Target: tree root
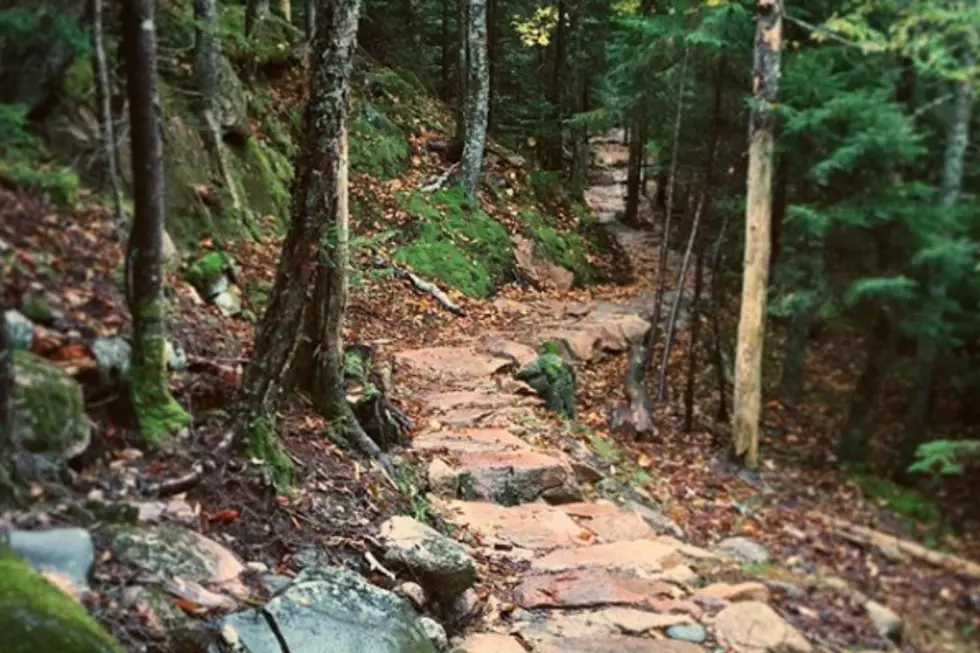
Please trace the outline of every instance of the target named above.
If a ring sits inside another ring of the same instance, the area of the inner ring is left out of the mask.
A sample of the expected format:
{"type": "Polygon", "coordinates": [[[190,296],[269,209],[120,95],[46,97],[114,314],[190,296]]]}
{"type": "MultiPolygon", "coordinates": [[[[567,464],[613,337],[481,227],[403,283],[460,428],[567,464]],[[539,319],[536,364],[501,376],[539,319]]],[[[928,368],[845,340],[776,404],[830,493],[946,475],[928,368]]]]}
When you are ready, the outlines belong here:
{"type": "Polygon", "coordinates": [[[459,316],[464,316],[465,312],[459,305],[454,302],[437,286],[433,283],[427,281],[407,270],[393,267],[396,278],[403,278],[408,279],[415,288],[430,295],[441,305],[447,310],[452,313],[459,316]]]}

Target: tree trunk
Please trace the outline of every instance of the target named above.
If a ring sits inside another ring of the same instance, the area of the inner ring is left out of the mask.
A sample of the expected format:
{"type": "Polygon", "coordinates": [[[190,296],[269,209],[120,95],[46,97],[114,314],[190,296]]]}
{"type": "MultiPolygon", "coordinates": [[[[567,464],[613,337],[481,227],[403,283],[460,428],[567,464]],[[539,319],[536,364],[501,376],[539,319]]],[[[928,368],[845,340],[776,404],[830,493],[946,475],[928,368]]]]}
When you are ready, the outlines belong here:
{"type": "Polygon", "coordinates": [[[676,331],[677,321],[684,292],[684,286],[694,248],[698,238],[701,219],[706,198],[703,192],[696,209],[681,269],[678,275],[675,296],[668,322],[663,349],[659,375],[657,400],[662,403],[666,400],[667,370],[672,344],[676,331]]]}
{"type": "Polygon", "coordinates": [[[291,6],[291,0],[279,0],[279,10],[282,17],[285,21],[291,23],[292,19],[291,6]]]}
{"type": "Polygon", "coordinates": [[[727,391],[726,374],[724,365],[723,344],[723,336],[719,313],[719,290],[718,277],[723,253],[722,248],[730,220],[730,211],[725,213],[712,253],[710,286],[708,292],[708,313],[711,321],[712,341],[712,359],[715,372],[719,402],[716,417],[717,421],[723,423],[728,421],[727,391]]]}
{"type": "Polygon", "coordinates": [[[544,165],[547,170],[561,170],[563,166],[563,155],[562,136],[563,104],[562,99],[563,71],[565,66],[566,38],[565,24],[567,19],[566,5],[564,0],[558,0],[557,7],[557,23],[555,28],[554,45],[555,54],[551,74],[550,84],[548,90],[548,101],[551,106],[551,127],[545,131],[547,137],[544,165]]]}
{"type": "Polygon", "coordinates": [[[452,93],[451,74],[451,62],[453,45],[449,28],[449,0],[441,0],[441,45],[440,49],[441,61],[441,88],[443,101],[447,103],[450,101],[452,93]]]}
{"type": "Polygon", "coordinates": [[[677,92],[677,104],[672,139],[672,149],[667,188],[666,210],[660,244],[656,287],[651,325],[644,342],[647,359],[646,368],[650,369],[652,365],[653,351],[659,332],[663,300],[666,287],[667,260],[670,249],[670,241],[675,194],[684,101],[683,101],[689,51],[685,46],[680,72],[680,79],[677,92]]]}
{"type": "MultiPolygon", "coordinates": [[[[903,472],[914,459],[916,449],[927,433],[930,414],[934,371],[940,352],[939,342],[931,334],[920,338],[917,347],[913,389],[910,397],[905,429],[900,448],[902,467],[903,472]]],[[[939,199],[940,205],[950,211],[958,201],[963,181],[965,157],[969,142],[969,131],[974,95],[972,78],[968,75],[965,80],[956,83],[953,118],[950,125],[944,159],[943,173],[939,199]]],[[[936,270],[935,277],[929,287],[930,300],[934,307],[932,319],[941,322],[945,319],[943,307],[948,293],[948,287],[940,272],[936,270]]],[[[969,65],[972,58],[967,56],[965,64],[969,65]]]]}
{"type": "Polygon", "coordinates": [[[749,153],[749,167],[747,184],[745,244],[742,298],[738,331],[733,412],[733,454],[749,468],[757,467],[760,424],[765,313],[769,266],[772,195],[773,118],[772,105],[777,102],[782,20],[782,7],[779,0],[757,0],[757,26],[754,50],[753,85],[755,102],[750,120],[749,153]]]}
{"type": "Polygon", "coordinates": [[[806,354],[812,327],[817,315],[824,293],[825,263],[825,233],[806,235],[803,245],[807,251],[798,254],[806,267],[806,280],[804,289],[812,294],[807,303],[793,314],[787,339],[782,376],[780,383],[780,393],[788,405],[795,406],[801,398],[804,390],[806,377],[806,354]]]}
{"type": "Polygon", "coordinates": [[[158,441],[186,426],[191,419],[169,394],[165,331],[166,304],[163,289],[162,248],[164,229],[164,187],[162,138],[158,119],[156,42],[153,19],[154,0],[132,0],[124,4],[123,35],[130,113],[134,208],[135,213],[127,250],[128,299],[133,321],[133,340],[132,361],[129,379],[133,403],[141,431],[146,441],[158,441]]]}
{"type": "Polygon", "coordinates": [[[641,175],[642,155],[645,148],[645,126],[640,121],[636,121],[629,128],[628,135],[627,194],[625,208],[624,223],[630,226],[638,228],[642,226],[639,222],[639,204],[641,175]]]}
{"type": "Polygon", "coordinates": [[[247,0],[245,11],[245,35],[249,37],[252,33],[256,24],[268,16],[270,12],[270,0],[247,0]]]}
{"type": "Polygon", "coordinates": [[[119,241],[124,243],[127,226],[123,208],[113,117],[111,106],[111,87],[104,47],[103,6],[102,0],[91,0],[92,28],[92,65],[95,81],[96,104],[99,112],[101,148],[104,159],[106,181],[110,189],[116,216],[119,241]]]}
{"type": "Polygon", "coordinates": [[[853,392],[847,417],[838,446],[838,456],[843,462],[867,464],[869,455],[869,419],[892,354],[896,333],[889,323],[887,312],[882,308],[876,308],[873,328],[869,334],[866,348],[867,356],[864,367],[853,392]]]}
{"type": "Polygon", "coordinates": [[[684,415],[683,428],[684,432],[691,432],[693,428],[694,395],[697,373],[697,348],[699,343],[701,327],[701,299],[703,287],[704,247],[703,241],[698,250],[695,272],[694,286],[691,311],[691,332],[687,363],[687,374],[684,398],[684,415]]]}
{"type": "MultiPolygon", "coordinates": [[[[574,155],[570,177],[571,196],[578,201],[584,201],[584,192],[588,183],[589,161],[589,133],[587,127],[582,126],[574,130],[574,155]]],[[[583,72],[580,81],[579,112],[584,113],[589,110],[590,80],[588,74],[583,72]]]]}
{"type": "Polygon", "coordinates": [[[316,8],[317,0],[307,0],[305,18],[305,31],[307,39],[311,44],[315,38],[316,30],[316,8]]]}
{"type": "Polygon", "coordinates": [[[346,119],[349,82],[360,2],[356,0],[322,0],[318,8],[319,29],[314,42],[308,99],[304,120],[304,146],[297,156],[292,219],[278,262],[276,278],[265,313],[257,329],[252,360],[246,371],[243,386],[245,410],[238,426],[238,437],[247,440],[251,452],[274,451],[266,460],[275,464],[275,437],[271,417],[281,396],[297,386],[296,361],[311,362],[309,378],[302,379],[310,389],[315,409],[329,419],[346,418],[342,383],[343,361],[343,328],[347,300],[348,238],[347,153],[346,119]]]}
{"type": "MultiPolygon", "coordinates": [[[[15,379],[12,347],[8,339],[6,326],[4,322],[0,327],[0,508],[4,508],[20,499],[22,494],[20,490],[14,464],[15,444],[13,437],[14,429],[14,405],[13,396],[15,379]]],[[[0,262],[0,298],[4,297],[4,265],[0,262]]],[[[0,321],[4,312],[4,306],[0,301],[0,321]]]]}
{"type": "Polygon", "coordinates": [[[469,198],[475,198],[483,162],[489,105],[489,72],[487,58],[487,7],[486,0],[465,0],[466,10],[466,45],[465,94],[463,98],[463,120],[465,127],[464,147],[460,167],[460,178],[462,187],[469,198]]]}

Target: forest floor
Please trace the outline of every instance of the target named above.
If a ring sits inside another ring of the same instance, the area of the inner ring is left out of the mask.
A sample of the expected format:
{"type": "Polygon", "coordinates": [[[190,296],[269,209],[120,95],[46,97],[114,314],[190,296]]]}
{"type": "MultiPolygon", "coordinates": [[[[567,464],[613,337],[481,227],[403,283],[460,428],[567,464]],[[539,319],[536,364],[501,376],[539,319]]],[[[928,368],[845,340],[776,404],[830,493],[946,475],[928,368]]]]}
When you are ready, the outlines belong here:
{"type": "MultiPolygon", "coordinates": [[[[207,305],[174,272],[172,332],[188,351],[188,369],[173,374],[173,392],[195,415],[194,428],[159,451],[140,452],[116,391],[87,383],[89,411],[99,428],[68,489],[41,483],[31,486],[32,507],[4,517],[16,527],[82,524],[95,534],[98,562],[87,604],[134,650],[157,637],[144,607],[126,603],[123,590],[133,572],[115,558],[100,516],[75,509],[83,499],[160,506],[155,518],[182,523],[221,543],[254,567],[291,575],[311,554],[353,568],[386,588],[398,584],[373,562],[379,524],[395,513],[444,524],[471,548],[480,570],[473,619],[457,634],[494,633],[467,641],[471,651],[699,651],[663,634],[669,626],[691,627],[682,637],[716,644],[748,637],[739,650],[808,650],[792,633],[796,630],[817,650],[976,651],[980,627],[977,578],[925,561],[900,541],[869,543],[831,518],[909,537],[906,527],[834,466],[800,464],[800,452],[822,444],[790,434],[784,441],[796,450],[792,457],[771,441],[764,443],[762,470],[749,475],[726,464],[724,426],[714,423],[711,372],[706,362],[697,386],[694,430],[682,433],[676,400],[657,407],[658,436],[651,442],[626,441],[607,432],[609,410],[621,400],[628,342],[651,305],[658,235],[609,224],[627,255],[634,279],[629,285],[602,285],[560,293],[507,285],[491,302],[456,298],[466,315],[455,316],[399,280],[365,275],[354,288],[347,341],[369,343],[395,364],[396,399],[418,425],[394,480],[326,436],[326,424],[296,400],[279,417],[279,434],[297,469],[293,491],[278,495],[262,478],[260,467],[247,460],[228,459],[181,494],[165,496],[157,482],[182,476],[222,440],[251,339],[252,325],[207,305]],[[533,359],[537,343],[554,338],[575,343],[578,390],[574,423],[549,413],[508,376],[508,364],[533,359]],[[898,645],[881,636],[865,607],[869,599],[891,608],[905,623],[898,645]],[[718,557],[719,541],[744,536],[768,550],[768,561],[752,546],[737,558],[718,557]],[[444,482],[467,486],[470,503],[438,496],[444,482]],[[543,492],[564,494],[556,505],[531,500],[543,492]],[[485,501],[501,491],[512,494],[501,508],[485,501]],[[766,624],[762,635],[744,630],[754,620],[766,624]],[[780,615],[773,620],[760,606],[767,603],[780,615]],[[752,582],[735,590],[715,583],[752,582]]],[[[80,377],[95,367],[84,339],[125,331],[129,319],[115,280],[121,254],[110,213],[95,200],[73,215],[63,215],[42,201],[0,189],[0,238],[9,250],[8,302],[27,292],[42,292],[73,329],[36,325],[33,350],[80,377]]],[[[278,241],[234,244],[238,276],[257,282],[274,279],[278,241]]],[[[397,188],[418,186],[427,169],[385,182],[356,178],[353,192],[388,199],[397,188]]],[[[592,208],[606,217],[617,212],[621,191],[615,172],[608,183],[590,190],[592,208]]],[[[626,151],[608,137],[597,144],[599,164],[616,170],[626,151]]],[[[980,561],[980,541],[943,537],[943,550],[980,561]]],[[[686,354],[687,330],[682,328],[672,360],[679,371],[686,354]]],[[[212,611],[184,598],[178,607],[198,618],[212,611]]],[[[251,597],[269,594],[257,577],[245,579],[251,597]]],[[[681,375],[670,379],[670,397],[680,397],[681,375]]],[[[672,252],[667,269],[675,276],[680,256],[672,252]]]]}

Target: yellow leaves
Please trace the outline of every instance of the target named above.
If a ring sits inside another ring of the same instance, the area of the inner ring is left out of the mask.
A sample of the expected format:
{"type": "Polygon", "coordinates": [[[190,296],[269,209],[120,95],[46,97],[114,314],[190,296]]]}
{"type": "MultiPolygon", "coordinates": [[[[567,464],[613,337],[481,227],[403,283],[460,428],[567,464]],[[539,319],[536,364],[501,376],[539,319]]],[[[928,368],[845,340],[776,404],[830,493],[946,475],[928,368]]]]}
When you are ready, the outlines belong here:
{"type": "Polygon", "coordinates": [[[527,47],[546,47],[550,42],[550,36],[557,24],[558,18],[558,12],[555,6],[539,7],[529,19],[522,21],[515,17],[512,23],[519,35],[523,44],[527,47]]]}

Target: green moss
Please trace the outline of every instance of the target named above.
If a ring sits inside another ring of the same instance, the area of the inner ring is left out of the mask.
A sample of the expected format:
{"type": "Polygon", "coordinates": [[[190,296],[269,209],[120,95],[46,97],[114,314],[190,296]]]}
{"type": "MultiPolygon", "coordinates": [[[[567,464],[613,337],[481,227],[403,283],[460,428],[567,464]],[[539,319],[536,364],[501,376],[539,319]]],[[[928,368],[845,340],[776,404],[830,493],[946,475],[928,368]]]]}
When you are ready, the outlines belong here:
{"type": "Polygon", "coordinates": [[[94,89],[94,76],[90,57],[79,57],[72,64],[65,73],[62,82],[62,91],[67,101],[77,104],[82,104],[94,89]]]}
{"type": "Polygon", "coordinates": [[[15,375],[18,381],[14,388],[15,414],[19,416],[15,426],[16,439],[28,450],[34,452],[62,452],[74,443],[84,442],[89,432],[81,388],[75,380],[44,359],[26,351],[16,350],[13,354],[15,375]]]}
{"type": "Polygon", "coordinates": [[[0,546],[0,629],[4,634],[4,653],[39,653],[53,651],[64,653],[122,653],[122,649],[104,629],[100,627],[81,605],[53,586],[4,546],[0,546]]]}
{"type": "Polygon", "coordinates": [[[386,116],[371,105],[367,105],[362,114],[350,122],[349,141],[349,155],[350,167],[353,172],[365,174],[381,179],[391,178],[403,170],[410,152],[406,134],[386,116]]]}
{"type": "Polygon", "coordinates": [[[40,323],[46,323],[52,320],[55,316],[55,312],[47,301],[40,295],[33,293],[25,293],[21,299],[21,312],[32,321],[40,323]]]}
{"type": "Polygon", "coordinates": [[[184,277],[187,282],[198,288],[205,287],[214,283],[221,278],[225,271],[234,264],[230,256],[220,251],[210,251],[186,269],[184,277]]]}
{"type": "Polygon", "coordinates": [[[487,297],[513,265],[513,254],[508,233],[503,226],[481,211],[472,211],[461,189],[455,188],[441,191],[431,196],[415,193],[401,196],[399,200],[403,208],[415,218],[419,233],[414,241],[396,251],[395,260],[406,265],[424,277],[455,289],[470,297],[487,297]]]}
{"type": "Polygon", "coordinates": [[[292,203],[290,186],[294,173],[292,165],[288,158],[259,138],[253,136],[247,140],[245,163],[246,168],[243,189],[248,199],[249,206],[260,215],[274,215],[277,227],[281,229],[288,224],[292,203]]]}
{"type": "Polygon", "coordinates": [[[262,461],[275,488],[279,491],[285,491],[292,484],[293,476],[293,466],[292,461],[282,448],[279,442],[270,419],[266,416],[259,416],[251,421],[248,426],[246,450],[247,455],[262,461]]]}
{"type": "Polygon", "coordinates": [[[52,162],[47,152],[42,148],[40,137],[30,127],[26,117],[27,109],[26,105],[13,105],[0,103],[0,151],[4,152],[0,160],[0,176],[18,185],[37,189],[49,195],[53,201],[67,208],[75,205],[80,184],[78,176],[69,168],[63,167],[52,162]]]}
{"type": "Polygon", "coordinates": [[[574,371],[559,355],[547,352],[542,354],[536,359],[519,370],[514,377],[527,383],[545,400],[547,407],[572,419],[575,415],[575,403],[576,379],[574,371]]]}
{"type": "Polygon", "coordinates": [[[345,352],[343,375],[347,379],[362,382],[365,378],[365,364],[363,358],[354,351],[345,352]]]}
{"type": "MultiPolygon", "coordinates": [[[[191,420],[190,415],[170,396],[166,357],[166,341],[162,333],[138,334],[134,335],[134,360],[127,374],[132,401],[142,435],[148,443],[157,443],[187,426],[191,420]]],[[[163,322],[165,311],[163,299],[154,301],[146,301],[138,308],[141,317],[152,322],[163,322]]]]}
{"type": "Polygon", "coordinates": [[[294,45],[301,41],[302,35],[298,29],[280,17],[271,12],[254,26],[252,35],[245,37],[244,6],[239,4],[220,4],[218,33],[222,41],[222,49],[229,57],[242,63],[252,63],[260,65],[286,63],[294,54],[294,45]]]}

